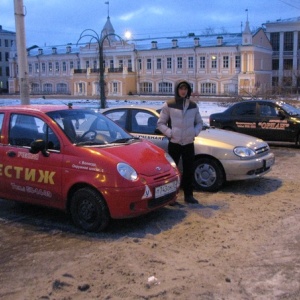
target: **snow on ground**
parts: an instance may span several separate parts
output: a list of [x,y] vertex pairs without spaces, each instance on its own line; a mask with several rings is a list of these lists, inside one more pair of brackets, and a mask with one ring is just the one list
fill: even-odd
[[[72,99],[71,100],[65,99],[49,99],[39,98],[37,99],[31,99],[30,102],[32,104],[59,104],[59,103],[67,105],[67,104],[72,103],[75,107],[76,105],[85,106],[91,108],[100,108],[100,100]],[[205,123],[209,124],[209,118],[210,114],[223,111],[228,107],[223,104],[225,103],[211,102],[206,102],[208,101],[203,102],[199,101],[198,105],[200,113]],[[148,101],[142,100],[107,100],[107,107],[113,107],[127,105],[152,106],[158,108],[163,105],[164,101],[160,101],[154,100],[155,101],[147,100]],[[17,105],[22,103],[19,99],[0,99],[0,106]]]

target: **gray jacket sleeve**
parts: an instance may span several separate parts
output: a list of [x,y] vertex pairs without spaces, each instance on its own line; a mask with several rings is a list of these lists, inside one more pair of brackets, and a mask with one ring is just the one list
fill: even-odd
[[157,127],[166,137],[171,138],[172,134],[172,132],[171,128],[168,127],[168,123],[170,118],[170,113],[169,108],[166,102],[165,102],[163,106],[161,111],[160,116],[157,123]]

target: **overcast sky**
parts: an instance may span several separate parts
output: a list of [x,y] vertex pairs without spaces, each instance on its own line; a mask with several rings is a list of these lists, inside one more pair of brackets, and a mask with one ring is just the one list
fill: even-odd
[[[266,22],[281,19],[300,17],[300,0],[186,0],[112,0],[108,1],[102,0],[86,0],[82,1],[70,0],[23,0],[26,13],[25,21],[26,41],[28,47],[34,45],[43,46],[64,45],[68,43],[76,44],[82,31],[86,29],[92,29],[100,33],[106,21],[108,13],[116,34],[123,37],[126,31],[130,31],[133,38],[139,38],[165,36],[185,35],[189,33],[202,34],[209,28],[214,29],[215,33],[226,32],[236,33],[241,31],[241,24],[245,24],[248,15],[249,22],[252,29],[259,27]],[[15,31],[14,0],[0,0],[0,24],[4,30]]]

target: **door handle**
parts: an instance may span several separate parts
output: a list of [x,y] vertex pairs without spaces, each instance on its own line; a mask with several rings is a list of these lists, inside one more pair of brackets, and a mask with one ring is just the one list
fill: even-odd
[[15,157],[16,155],[17,154],[13,151],[8,151],[7,154],[7,156],[11,157]]

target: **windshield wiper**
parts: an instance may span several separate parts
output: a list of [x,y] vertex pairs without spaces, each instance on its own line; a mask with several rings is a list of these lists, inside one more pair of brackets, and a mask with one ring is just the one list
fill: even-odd
[[128,138],[124,138],[118,139],[112,142],[115,143],[124,143],[135,140],[140,140],[140,138],[138,137],[132,137]]
[[84,142],[79,142],[76,144],[77,146],[88,145],[102,145],[107,144],[107,142],[101,141],[99,142],[98,140],[97,142],[93,141],[82,141]]

